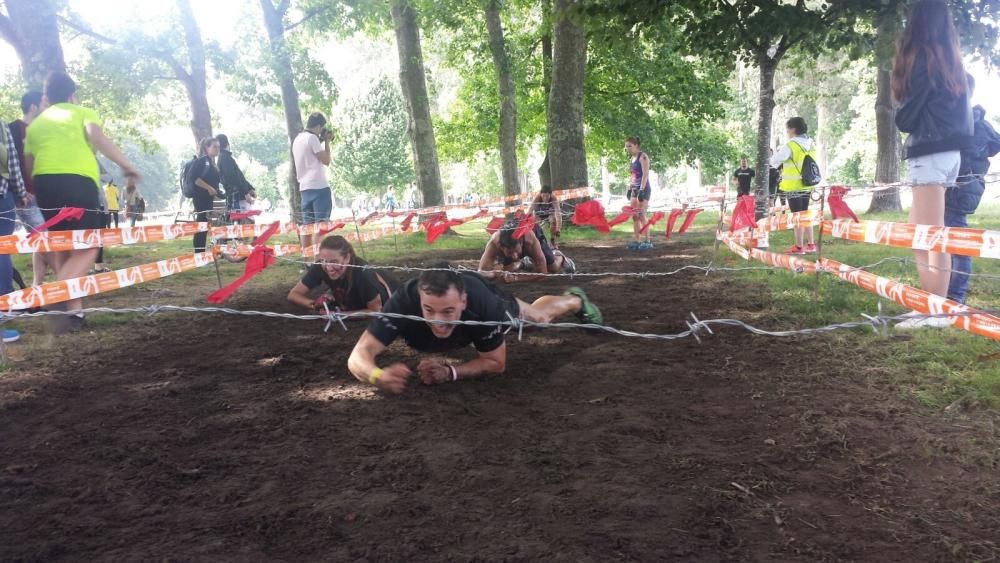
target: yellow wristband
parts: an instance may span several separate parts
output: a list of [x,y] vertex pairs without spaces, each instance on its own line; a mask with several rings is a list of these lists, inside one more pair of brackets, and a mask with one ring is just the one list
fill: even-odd
[[369,374],[369,382],[372,384],[376,384],[383,374],[383,370],[377,367]]

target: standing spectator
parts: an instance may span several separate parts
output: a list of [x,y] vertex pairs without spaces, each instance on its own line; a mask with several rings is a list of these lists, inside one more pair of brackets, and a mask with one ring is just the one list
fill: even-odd
[[125,189],[123,196],[125,207],[125,213],[131,227],[135,227],[138,215],[138,206],[141,198],[134,179],[127,179]]
[[[782,165],[782,177],[778,189],[786,198],[791,212],[802,212],[808,210],[812,188],[803,183],[801,172],[806,156],[810,154],[815,160],[815,156],[812,139],[807,136],[808,128],[803,117],[793,117],[786,122],[786,132],[789,139],[771,158],[770,165],[773,169]],[[813,227],[794,227],[795,242],[785,253],[799,255],[816,252]]]
[[647,155],[640,150],[640,141],[638,137],[628,137],[625,142],[625,147],[630,157],[630,182],[627,194],[633,213],[634,241],[628,244],[628,248],[632,250],[644,250],[653,248],[650,238],[650,232],[647,228],[644,241],[640,232],[646,223],[646,214],[651,196],[651,185],[649,179],[650,161]]
[[[895,122],[900,131],[908,134],[904,145],[907,164],[907,183],[912,185],[913,200],[909,217],[910,223],[924,225],[945,225],[945,188],[955,184],[961,163],[961,151],[973,148],[973,119],[969,99],[969,90],[955,26],[947,4],[942,0],[921,0],[913,5],[904,30],[898,42],[893,65],[892,82],[893,97],[900,105],[897,110]],[[951,262],[949,254],[915,249],[914,253],[922,289],[938,296],[947,296]],[[904,330],[928,327],[936,328],[950,326],[950,318],[919,318],[919,313],[913,312],[914,317],[895,326]]]
[[[322,113],[315,112],[308,117],[305,131],[300,132],[292,144],[292,153],[300,191],[302,212],[301,224],[309,224],[329,220],[332,210],[332,195],[326,175],[325,167],[330,165],[330,143],[333,133],[324,127],[328,121]],[[303,249],[312,246],[313,234],[302,234]]]
[[396,205],[395,195],[392,186],[390,185],[387,190],[385,198],[385,210],[388,212],[394,212]]
[[109,228],[113,220],[114,228],[119,228],[119,217],[120,205],[119,201],[120,197],[118,188],[112,180],[105,185],[104,190],[105,198],[107,205],[108,218],[107,225]]
[[[773,207],[776,205],[776,199],[780,198],[782,206],[787,205],[785,194],[778,192],[778,186],[781,179],[781,168],[780,166],[776,168],[769,165],[768,167],[769,173],[768,183],[769,197],[769,205]],[[774,158],[774,149],[772,148],[769,153],[769,160]]]
[[750,195],[751,185],[752,181],[755,175],[755,171],[748,167],[747,158],[743,155],[740,162],[740,167],[735,170],[733,174],[733,178],[737,184],[737,192],[738,196]]
[[[968,227],[967,217],[975,212],[985,191],[984,175],[989,171],[990,165],[989,158],[1000,152],[1000,136],[985,118],[985,109],[978,105],[973,108],[974,126],[974,148],[962,151],[958,187],[947,189],[945,197],[945,225],[951,227]],[[948,292],[948,298],[964,304],[971,270],[971,257],[956,254],[951,257],[951,271]],[[969,75],[970,89],[973,85],[973,78]]]
[[[33,184],[27,171],[24,149],[24,141],[27,132],[27,128],[40,113],[43,94],[38,91],[28,91],[21,99],[22,118],[11,122],[9,126],[19,158],[19,162],[27,194],[27,200],[24,206],[16,210],[17,218],[30,230],[35,231],[43,224],[45,220],[37,205]],[[47,271],[52,269],[47,253],[37,252],[32,254],[32,272],[33,276],[32,285],[37,286],[44,282]]]
[[[0,236],[10,235],[14,232],[15,220],[15,201],[20,205],[24,205],[27,195],[17,151],[13,137],[6,124],[0,122]],[[10,254],[1,254],[0,259],[0,294],[6,294],[13,291],[13,267]],[[3,342],[15,342],[21,337],[16,330],[4,328],[2,332]]]
[[227,210],[232,211],[245,211],[249,209],[256,196],[255,188],[249,183],[232,155],[230,142],[227,136],[219,133],[216,138],[219,144],[218,168],[220,173],[222,187],[227,199]]
[[[74,222],[64,222],[50,227],[51,231],[93,228],[99,228],[102,218],[97,210],[99,203],[99,170],[94,150],[99,151],[120,166],[126,178],[138,178],[139,174],[117,147],[104,135],[100,119],[94,111],[76,104],[76,84],[68,74],[54,71],[46,79],[43,105],[50,104],[28,127],[24,147],[28,172],[32,177],[38,204],[47,220],[53,217],[65,206],[85,209],[82,219]],[[94,262],[96,248],[50,253],[58,280],[65,280],[83,276]],[[73,299],[66,302],[66,309],[78,313],[69,317],[57,317],[56,332],[77,331],[83,327],[82,300]]]
[[[193,200],[196,213],[196,222],[209,222],[209,214],[212,210],[214,201],[219,195],[220,177],[220,172],[216,164],[216,159],[219,154],[219,141],[215,138],[209,137],[202,140],[199,145],[199,158],[194,165],[193,175],[195,188]],[[207,242],[207,232],[203,231],[194,235],[194,249],[196,253],[205,252]]]

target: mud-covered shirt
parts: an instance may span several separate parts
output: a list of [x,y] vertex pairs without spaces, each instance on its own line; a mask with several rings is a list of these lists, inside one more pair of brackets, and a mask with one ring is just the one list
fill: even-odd
[[[471,343],[480,352],[490,352],[500,347],[504,342],[506,326],[480,326],[458,325],[447,339],[435,337],[426,321],[381,317],[374,320],[366,330],[387,347],[398,337],[402,336],[409,346],[419,351],[441,351],[465,347]],[[509,322],[508,312],[516,318],[520,312],[516,300],[511,296],[502,292],[475,273],[461,273],[467,297],[467,306],[460,317],[461,321],[492,321]],[[411,279],[403,284],[392,296],[381,312],[420,316],[422,312],[417,279]]]
[[[321,264],[314,264],[307,271],[301,281],[307,288],[311,290],[323,284],[327,285],[337,306],[341,309],[347,311],[366,309],[368,305],[376,296],[380,296],[383,305],[389,301],[390,293],[398,287],[398,283],[389,274],[381,274],[372,269],[367,269],[360,267],[348,267],[345,275],[338,279],[331,279]],[[369,264],[361,258],[357,258],[355,266],[366,266]]]

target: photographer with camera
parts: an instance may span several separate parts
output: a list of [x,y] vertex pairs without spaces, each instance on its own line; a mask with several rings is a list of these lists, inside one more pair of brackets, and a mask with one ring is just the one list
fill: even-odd
[[[295,138],[292,144],[292,152],[301,198],[302,215],[299,224],[309,224],[329,220],[332,210],[332,195],[326,175],[325,166],[329,166],[331,161],[330,146],[333,132],[326,128],[327,120],[323,113],[313,112],[307,119],[306,129]],[[301,242],[304,249],[312,245],[313,235],[303,233]]]

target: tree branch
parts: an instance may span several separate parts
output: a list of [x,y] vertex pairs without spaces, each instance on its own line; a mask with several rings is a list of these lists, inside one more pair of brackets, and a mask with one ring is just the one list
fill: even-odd
[[284,31],[288,32],[292,30],[306,22],[322,12],[322,10],[318,8],[313,8],[306,13],[300,20],[294,23],[284,27]]
[[290,0],[281,0],[278,5],[274,8],[276,13],[278,14],[279,18],[283,18],[286,14],[290,4]]
[[18,53],[21,53],[22,49],[21,42],[11,21],[7,16],[0,14],[0,36],[15,48]]
[[171,53],[164,51],[156,51],[151,53],[152,55],[166,63],[173,71],[176,77],[175,79],[183,82],[187,82],[191,80],[191,76],[181,64],[176,59]]
[[730,4],[727,0],[719,3],[729,11],[742,35],[745,43],[750,45],[754,49],[760,49],[761,45],[759,41],[756,40],[752,37],[741,18],[738,10],[735,4]]
[[80,23],[69,19],[60,15],[57,15],[57,20],[64,25],[78,32],[83,35],[96,39],[104,43],[112,45],[117,44],[116,40],[99,33]]

